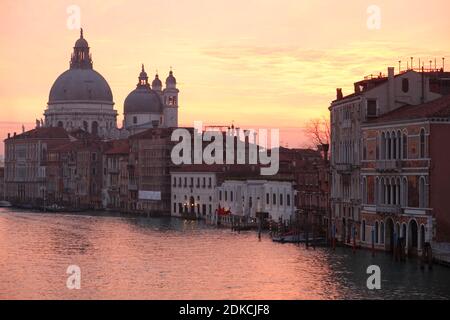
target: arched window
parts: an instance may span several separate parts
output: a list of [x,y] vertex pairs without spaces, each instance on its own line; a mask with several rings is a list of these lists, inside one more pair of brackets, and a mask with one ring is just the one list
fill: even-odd
[[380,183],[380,197],[379,195],[380,202],[381,204],[385,204],[386,196],[385,198],[386,192],[385,178],[381,178]]
[[381,159],[386,159],[386,137],[384,131],[381,135],[380,143],[381,153]]
[[392,132],[391,136],[392,138],[392,159],[397,159],[397,136],[395,132]]
[[377,220],[375,223],[375,228],[374,232],[375,240],[374,238],[375,243],[378,243],[379,241],[379,224]]
[[403,148],[402,154],[402,158],[404,159],[408,159],[408,141],[407,132],[404,132],[403,134],[402,141],[402,150]]
[[366,224],[365,220],[363,220],[361,226],[361,237],[362,241],[364,241],[365,243],[366,239]]
[[426,208],[427,206],[427,197],[426,182],[424,177],[420,177],[419,186],[419,207],[422,208]]
[[380,189],[379,191],[380,185],[379,179],[378,176],[375,180],[375,191],[374,189],[375,197],[375,203],[376,205],[380,204]]
[[135,115],[133,118],[133,124],[137,124],[138,120],[137,122],[137,118]]
[[98,135],[98,123],[97,121],[93,121],[92,124],[92,129],[91,133],[94,135]]
[[60,120],[57,124],[57,126],[62,128],[63,126],[63,122],[61,121]]
[[425,158],[426,152],[425,150],[426,146],[425,134],[425,130],[422,128],[420,132],[420,158]]
[[363,200],[363,204],[367,204],[368,203],[367,186],[367,179],[365,176],[362,181],[362,192]]
[[402,181],[402,205],[403,207],[407,207],[408,205],[408,184],[407,179],[405,176]]
[[389,133],[387,133],[386,137],[387,141],[386,146],[386,159],[391,159],[392,154],[391,153],[391,149],[392,151],[391,147],[392,145],[391,138],[391,134]]
[[385,231],[384,222],[381,222],[380,225],[380,243],[383,244],[384,244],[385,235]]

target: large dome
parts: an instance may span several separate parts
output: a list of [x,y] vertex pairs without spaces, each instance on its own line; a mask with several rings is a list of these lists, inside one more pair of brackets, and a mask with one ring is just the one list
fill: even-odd
[[113,103],[113,98],[111,89],[104,77],[94,70],[89,68],[85,69],[70,69],[60,75],[54,83],[50,91],[49,100],[49,104],[53,103],[82,101],[85,102],[94,102]]
[[161,99],[158,93],[157,93],[148,87],[143,86],[139,87],[130,93],[125,100],[124,105],[124,113],[163,113],[163,107]]

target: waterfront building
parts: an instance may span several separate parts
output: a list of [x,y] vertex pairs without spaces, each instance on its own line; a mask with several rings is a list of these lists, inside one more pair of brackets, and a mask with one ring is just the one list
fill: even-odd
[[212,221],[216,210],[218,208],[217,201],[216,188],[222,173],[225,166],[221,165],[187,165],[174,168],[171,172],[171,177],[172,183],[171,192],[172,202],[171,215],[178,217],[187,217]]
[[442,70],[423,70],[419,72],[412,70],[408,70],[395,75],[394,68],[388,68],[388,75],[369,76],[354,84],[354,93],[344,97],[341,89],[337,89],[337,99],[331,103],[330,109],[331,125],[331,170],[332,174],[331,191],[332,232],[340,241],[351,244],[353,236],[358,243],[360,238],[362,194],[361,171],[363,148],[362,144],[361,127],[362,123],[407,105],[417,105],[435,100],[450,90],[449,73]]
[[170,214],[171,210],[171,179],[170,175],[171,169],[175,167],[172,161],[171,156],[172,147],[176,144],[171,139],[172,132],[177,128],[153,128],[129,137],[130,152],[128,168],[129,182],[128,186],[129,194],[129,206],[131,210],[144,213],[155,213]]
[[176,80],[171,70],[166,80],[166,88],[162,89],[162,83],[157,73],[152,83],[151,87],[148,80],[148,76],[144,69],[144,65],[142,65],[142,69],[138,79],[139,79],[136,89],[129,94],[125,100],[124,105],[124,128],[133,135],[151,128],[159,128],[178,127],[178,95],[179,91],[176,86]]
[[450,136],[450,94],[434,101],[418,105],[407,105],[370,120],[362,125],[362,137],[363,151],[361,165],[362,194],[361,229],[361,245],[368,246],[374,245],[377,249],[393,250],[399,238],[403,241],[407,252],[415,254],[423,249],[426,242],[433,244],[450,241],[450,185],[448,181],[450,174],[450,153],[447,147]]
[[234,179],[226,179],[217,189],[218,205],[233,216],[243,218],[241,222],[247,223],[252,221],[256,221],[257,213],[266,213],[269,220],[286,223],[290,221],[294,217],[295,209],[294,199],[296,194],[294,182],[288,180],[284,181],[276,178],[270,179],[259,177],[254,178]]
[[69,69],[60,75],[54,83],[50,91],[48,104],[45,113],[45,127],[60,127],[70,131],[81,129],[103,138],[108,139],[115,137],[119,134],[116,122],[117,112],[114,108],[113,95],[110,87],[108,83],[102,75],[93,69],[93,62],[89,45],[83,34],[83,30],[81,30],[80,38],[76,42],[71,57]]
[[47,154],[48,150],[55,147],[69,142],[69,135],[63,128],[59,127],[48,128],[40,127],[20,134],[8,134],[8,138],[5,141],[5,196],[7,200],[13,203],[25,203],[29,205],[43,205],[46,200],[46,180],[47,176],[46,172]]
[[70,142],[49,149],[47,157],[47,165],[48,171],[46,175],[47,183],[47,204],[55,204],[82,209],[98,209],[102,208],[103,165],[102,154],[109,144],[102,141],[95,136],[81,130],[75,132]]
[[129,142],[125,139],[119,140],[111,141],[111,147],[104,152],[103,159],[103,180],[102,203],[104,208],[114,210],[128,211],[128,165],[130,150]]
[[4,200],[5,198],[5,184],[4,179],[5,177],[4,172],[5,174],[5,169],[4,167],[0,167],[0,200]]

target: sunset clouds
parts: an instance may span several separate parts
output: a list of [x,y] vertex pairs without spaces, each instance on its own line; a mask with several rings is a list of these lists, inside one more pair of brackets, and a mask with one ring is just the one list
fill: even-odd
[[[122,112],[124,98],[135,86],[141,63],[145,63],[151,77],[158,71],[163,81],[172,65],[180,87],[180,122],[184,125],[192,125],[194,120],[215,124],[229,124],[233,121],[240,126],[280,127],[282,139],[292,146],[303,145],[301,128],[308,119],[326,114],[330,100],[334,99],[336,87],[344,87],[344,93],[350,93],[353,83],[365,75],[385,72],[388,66],[398,67],[398,60],[403,60],[404,67],[411,56],[427,61],[436,57],[440,66],[442,57],[446,56],[450,70],[449,5],[447,0],[415,1],[324,1],[281,0],[217,1],[196,0],[142,1],[17,1],[7,0],[0,3],[0,134],[6,136],[4,122],[17,122],[19,132],[22,122],[29,123],[42,116],[52,83],[68,66],[71,49],[79,33],[66,27],[68,5],[78,5],[81,9],[81,22],[92,51],[95,69],[103,74],[112,88],[117,111]],[[370,5],[378,5],[381,11],[381,30],[368,30],[367,25],[367,9]]]

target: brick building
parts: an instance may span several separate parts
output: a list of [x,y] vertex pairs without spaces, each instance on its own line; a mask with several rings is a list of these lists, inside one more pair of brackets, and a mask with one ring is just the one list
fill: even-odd
[[398,239],[403,239],[408,252],[416,253],[422,249],[425,242],[450,242],[450,185],[448,181],[450,174],[450,153],[447,147],[450,136],[450,94],[431,102],[415,106],[408,105],[387,113],[362,125],[362,137],[363,151],[361,164],[362,194],[361,229],[361,245],[370,247],[373,241],[375,247],[384,250],[392,250]]
[[5,193],[6,199],[12,203],[18,204],[37,205],[44,205],[46,201],[47,189],[46,179],[47,175],[46,171],[47,165],[47,153],[49,149],[65,144],[69,141],[69,135],[63,128],[53,127],[47,128],[40,127],[20,134],[9,135],[5,142]]
[[369,76],[354,84],[354,93],[344,96],[341,89],[337,89],[337,99],[331,103],[330,109],[331,135],[331,170],[332,174],[331,193],[332,231],[340,241],[348,244],[353,243],[351,237],[356,237],[356,242],[360,240],[361,212],[362,199],[361,192],[361,172],[363,149],[361,132],[361,127],[365,122],[382,116],[406,105],[419,105],[437,99],[450,90],[449,73],[442,70],[424,70],[420,72],[413,70],[408,70],[395,74],[394,68],[388,68],[387,76],[381,74],[377,76]]
[[116,140],[111,142],[112,146],[105,151],[103,157],[103,190],[102,194],[103,200],[103,207],[107,209],[116,210],[128,211],[128,184],[129,180],[128,173],[128,165],[130,150],[130,148],[128,140]]

